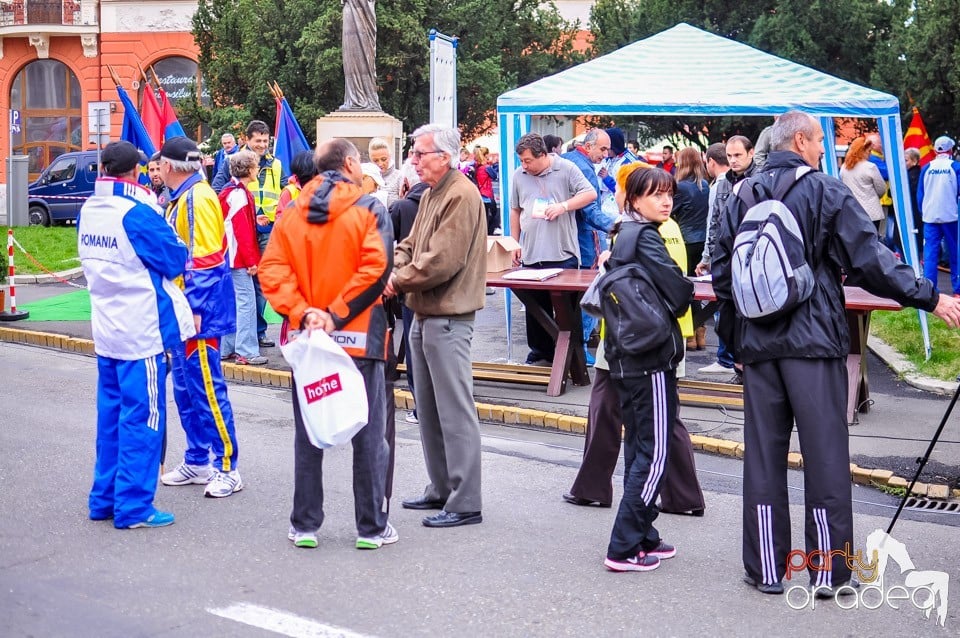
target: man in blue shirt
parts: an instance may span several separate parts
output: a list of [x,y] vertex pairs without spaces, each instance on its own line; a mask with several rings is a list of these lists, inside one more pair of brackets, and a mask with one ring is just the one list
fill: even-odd
[[[606,235],[617,221],[617,216],[606,213],[600,206],[600,197],[601,187],[595,166],[605,158],[610,150],[611,139],[607,132],[602,129],[591,129],[586,133],[582,146],[560,156],[573,162],[581,171],[593,187],[597,194],[597,199],[575,211],[580,251],[580,268],[585,269],[595,268],[599,251],[606,248]],[[586,312],[582,313],[583,336],[587,365],[593,366],[595,357],[585,348],[598,320]]]
[[239,146],[237,145],[235,136],[231,133],[224,133],[221,138],[221,149],[217,151],[214,157],[214,163],[212,171],[212,176],[217,176],[222,170],[224,163],[228,156],[234,154],[239,150]]

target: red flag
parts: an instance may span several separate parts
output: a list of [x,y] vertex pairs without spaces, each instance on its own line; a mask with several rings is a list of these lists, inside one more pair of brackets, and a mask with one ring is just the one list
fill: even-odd
[[160,86],[159,90],[160,108],[162,115],[162,128],[164,140],[179,136],[186,137],[186,133],[179,122],[174,108],[170,102],[164,89]]
[[161,109],[153,90],[147,82],[143,94],[143,98],[141,106],[141,118],[149,136],[155,147],[159,149],[163,140],[164,125],[161,113]]
[[916,148],[920,154],[920,165],[922,166],[933,160],[936,157],[933,145],[924,125],[918,109],[914,106],[913,115],[910,124],[904,136],[904,148]]

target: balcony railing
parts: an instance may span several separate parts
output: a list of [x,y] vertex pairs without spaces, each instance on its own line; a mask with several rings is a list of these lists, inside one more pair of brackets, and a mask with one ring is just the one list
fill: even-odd
[[55,25],[64,26],[97,26],[97,10],[98,0],[0,0],[0,27],[40,25],[49,26]]

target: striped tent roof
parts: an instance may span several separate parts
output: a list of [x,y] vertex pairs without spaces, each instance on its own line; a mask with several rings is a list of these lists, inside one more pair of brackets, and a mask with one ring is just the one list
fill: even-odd
[[503,94],[498,99],[498,112],[520,114],[641,114],[664,115],[699,114],[755,116],[779,114],[798,107],[814,116],[856,116],[875,117],[900,113],[898,99],[892,95],[861,86],[682,23],[667,30],[575,67]]

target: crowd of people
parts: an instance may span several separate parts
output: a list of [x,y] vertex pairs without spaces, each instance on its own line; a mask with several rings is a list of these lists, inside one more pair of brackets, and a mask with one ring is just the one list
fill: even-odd
[[[332,139],[293,159],[290,177],[267,149],[269,130],[255,120],[247,127],[245,143],[225,151],[211,184],[204,178],[197,144],[183,137],[167,140],[149,165],[152,190],[136,184],[140,153],[127,142],[110,143],[102,153],[103,174],[78,220],[80,258],[90,286],[99,375],[97,457],[88,515],[124,528],[169,526],[175,517],[153,506],[165,419],[165,379],[169,356],[175,399],[186,441],[183,461],[158,479],[168,486],[203,485],[207,497],[223,498],[242,490],[237,433],[221,363],[265,364],[259,348],[270,347],[263,314],[267,303],[283,317],[282,342],[314,329],[350,338],[345,346],[365,382],[368,424],[352,438],[357,549],[376,549],[400,540],[389,518],[395,440],[392,408],[393,324],[399,314],[407,340],[409,384],[415,400],[427,481],[422,494],[402,500],[404,509],[437,511],[421,520],[426,527],[442,528],[482,523],[481,441],[473,394],[471,351],[475,316],[485,305],[486,237],[496,231],[498,158],[481,147],[467,152],[456,129],[430,124],[414,131],[407,161],[397,168],[388,142],[373,138],[366,163],[350,140]],[[650,571],[678,553],[653,525],[661,512],[704,517],[705,506],[688,433],[678,415],[677,377],[684,375],[684,348],[703,348],[703,326],[693,325],[691,275],[711,273],[717,298],[718,369],[739,369],[745,404],[744,580],[764,593],[781,593],[790,539],[785,457],[795,422],[805,459],[806,547],[827,556],[853,542],[845,415],[848,336],[843,314],[843,281],[935,314],[955,328],[960,322],[960,298],[938,293],[935,279],[919,278],[884,245],[874,216],[859,196],[881,196],[868,139],[851,144],[841,181],[817,171],[824,152],[823,131],[815,117],[791,110],[764,131],[764,165],[758,165],[751,140],[740,135],[706,149],[665,153],[661,167],[642,162],[617,128],[589,130],[577,148],[558,156],[558,142],[532,133],[519,138],[507,206],[517,266],[619,270],[635,266],[649,278],[646,289],[668,313],[668,328],[637,349],[610,315],[601,321],[582,466],[564,500],[576,506],[613,507],[612,479],[623,426],[624,488],[603,564],[611,571]],[[812,297],[776,323],[762,324],[743,318],[732,299],[732,248],[746,209],[740,190],[762,184],[774,193],[784,180],[795,180],[782,199],[799,224],[817,285]],[[296,547],[314,548],[324,519],[323,451],[309,442],[293,383],[294,492],[288,537]],[[952,139],[936,141],[938,158],[919,171],[918,191],[928,254],[955,227],[960,164],[951,160]],[[554,338],[527,312],[528,364],[552,362]],[[811,570],[813,584],[830,592],[855,583],[846,565]],[[553,311],[548,297],[534,299],[546,314]]]

